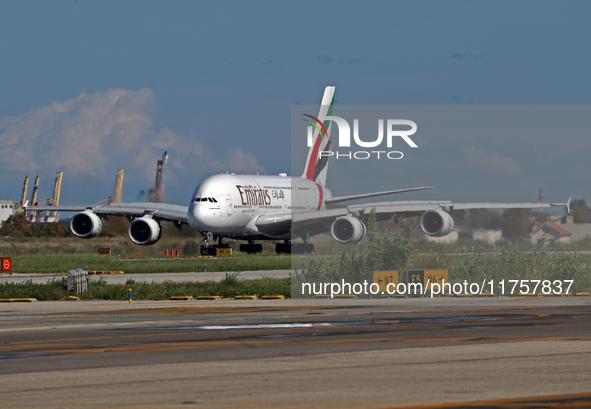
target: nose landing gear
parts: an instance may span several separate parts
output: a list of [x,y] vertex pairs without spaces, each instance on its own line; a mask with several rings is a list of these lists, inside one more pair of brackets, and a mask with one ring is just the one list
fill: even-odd
[[[217,239],[218,243],[210,246],[208,239],[212,237],[211,233],[205,235],[204,245],[201,246],[200,252],[202,256],[215,256],[220,255],[217,249],[229,249],[231,248],[229,244],[223,242],[223,236],[215,236],[213,240]],[[224,255],[231,255],[231,251],[227,254],[221,254]]]

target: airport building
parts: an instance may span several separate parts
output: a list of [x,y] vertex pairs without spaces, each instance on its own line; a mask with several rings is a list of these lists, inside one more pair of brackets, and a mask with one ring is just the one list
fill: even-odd
[[7,220],[9,216],[13,215],[14,211],[14,201],[12,200],[0,200],[0,223],[2,223],[6,220]]
[[571,215],[566,218],[566,223],[560,223],[560,221],[551,221],[543,223],[536,223],[530,236],[531,242],[533,245],[537,245],[538,241],[543,238],[546,242],[545,245],[552,244],[567,244],[589,239],[591,239],[591,223],[573,223],[573,219]]

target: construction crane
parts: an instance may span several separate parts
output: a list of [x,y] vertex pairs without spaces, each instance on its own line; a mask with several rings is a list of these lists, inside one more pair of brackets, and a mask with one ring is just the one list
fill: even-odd
[[25,176],[22,192],[21,199],[20,203],[16,206],[16,210],[14,211],[17,213],[21,213],[23,210],[24,205],[25,207],[25,202],[27,191],[29,176]]
[[118,172],[115,187],[115,191],[114,195],[95,203],[95,205],[101,204],[105,202],[109,201],[109,203],[121,203],[122,195],[122,187],[124,175],[124,170],[120,169]]
[[[61,185],[63,176],[63,172],[57,172],[56,178],[55,180],[53,197],[49,198],[45,201],[40,203],[36,203],[37,199],[37,194],[39,182],[39,176],[36,177],[33,191],[31,199],[32,205],[27,208],[27,210],[29,213],[29,221],[33,222],[36,217],[37,212],[33,210],[35,206],[40,206],[44,204],[54,205],[58,206],[61,192]],[[59,212],[55,211],[46,214],[43,220],[44,222],[53,221],[57,221],[59,217]],[[50,217],[54,219],[50,220]]]
[[149,189],[148,195],[148,199],[150,202],[163,203],[164,201],[164,193],[163,195],[165,181],[167,161],[168,161],[168,154],[166,150],[161,160],[157,160],[157,169],[155,181],[155,186]]
[[[29,222],[48,222],[49,217],[50,213],[46,211],[41,213],[45,214],[43,215],[45,216],[39,216],[39,212],[29,210],[34,207],[28,207],[27,211],[28,215]],[[52,199],[51,197],[46,200],[41,202],[36,203],[35,206],[41,206],[46,205],[50,206],[54,205],[53,198]]]
[[121,169],[118,171],[115,188],[115,194],[113,197],[112,203],[121,203],[122,197],[122,187],[124,175],[124,171],[125,170]]
[[35,179],[35,180],[31,197],[30,204],[34,206],[35,204],[36,206],[38,189],[40,177],[38,174]]
[[[59,205],[59,201],[61,192],[61,186],[63,174],[63,172],[58,172],[56,176],[55,184],[54,186],[53,205],[55,206]],[[59,216],[59,212],[55,211],[57,212],[53,212],[54,221],[58,221]]]

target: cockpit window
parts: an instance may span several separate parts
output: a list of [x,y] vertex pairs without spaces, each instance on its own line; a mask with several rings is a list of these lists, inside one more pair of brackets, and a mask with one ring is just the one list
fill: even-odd
[[196,197],[194,200],[194,202],[206,202],[217,203],[217,201],[215,198],[209,197],[205,197],[199,198],[201,197]]

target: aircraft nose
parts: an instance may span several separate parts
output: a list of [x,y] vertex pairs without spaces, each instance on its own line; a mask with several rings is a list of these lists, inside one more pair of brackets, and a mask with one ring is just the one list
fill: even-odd
[[188,211],[189,221],[189,225],[195,230],[204,230],[204,226],[202,221],[203,217],[203,213],[201,207],[193,201],[189,207],[189,213]]

